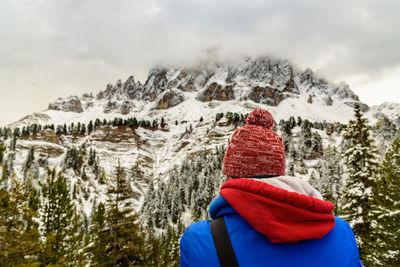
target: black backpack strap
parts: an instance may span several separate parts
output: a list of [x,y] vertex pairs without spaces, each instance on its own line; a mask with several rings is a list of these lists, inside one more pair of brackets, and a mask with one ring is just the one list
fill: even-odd
[[211,221],[210,226],[213,239],[221,267],[239,267],[232,245],[228,234],[223,216]]

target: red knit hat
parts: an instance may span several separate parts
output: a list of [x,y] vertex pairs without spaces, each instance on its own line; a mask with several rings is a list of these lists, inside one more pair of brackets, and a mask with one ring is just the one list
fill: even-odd
[[259,109],[255,109],[247,118],[246,125],[236,131],[233,135],[224,157],[223,173],[229,177],[240,178],[267,175],[284,175],[285,169],[285,152],[281,137],[271,129],[274,125],[274,121],[272,116],[267,110]]

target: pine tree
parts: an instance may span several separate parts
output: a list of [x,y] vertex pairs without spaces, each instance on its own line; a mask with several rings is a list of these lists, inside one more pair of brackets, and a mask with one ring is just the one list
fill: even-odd
[[323,150],[322,139],[321,135],[317,132],[313,132],[311,138],[311,151],[312,155],[314,158],[319,157],[323,154]]
[[227,112],[226,116],[225,116],[227,120],[227,123],[228,125],[231,124],[233,116],[233,113],[231,112]]
[[4,183],[9,177],[12,177],[14,173],[14,167],[15,153],[10,153],[7,155],[7,159],[4,164],[2,168],[2,175],[1,179]]
[[302,118],[299,116],[297,118],[296,124],[297,126],[301,126],[302,122]]
[[155,129],[158,127],[157,120],[153,120],[152,124],[152,128]]
[[287,159],[288,163],[286,167],[285,173],[290,176],[294,176],[295,175],[296,165],[296,161],[298,157],[298,154],[295,147],[294,148],[293,142],[290,142],[288,146],[287,155]]
[[381,184],[380,185],[380,194],[384,208],[378,222],[382,229],[383,229],[379,244],[380,246],[379,257],[384,266],[400,266],[400,195],[399,191],[400,185],[400,139],[395,139],[390,150],[385,154],[385,159],[380,167]]
[[88,125],[88,134],[90,134],[92,132],[93,128],[93,121],[91,120]]
[[179,266],[179,241],[181,234],[178,230],[173,227],[174,226],[169,225],[165,234],[162,234],[160,242],[160,249],[158,257],[156,266]]
[[224,114],[222,113],[217,113],[215,118],[215,122],[217,122],[223,118]]
[[143,263],[148,253],[144,246],[144,238],[140,231],[138,224],[136,222],[138,216],[133,214],[133,209],[131,200],[133,192],[128,183],[123,170],[119,164],[116,169],[116,175],[112,185],[108,190],[107,213],[107,225],[109,229],[109,235],[107,240],[109,240],[108,249],[108,259],[106,263],[112,266],[126,266],[137,265]]
[[240,119],[240,115],[238,113],[234,113],[233,116],[233,123],[236,127],[239,123]]
[[86,251],[90,254],[89,255],[92,265],[101,266],[106,266],[107,258],[108,258],[107,253],[107,247],[110,242],[108,229],[106,225],[106,209],[104,204],[100,203],[97,208],[93,215],[92,219],[92,223],[90,227],[90,232],[91,244]]
[[155,236],[155,234],[154,229],[148,227],[144,229],[146,232],[146,246],[148,249],[149,253],[146,259],[146,264],[149,266],[157,266],[160,264],[161,244],[161,239]]
[[17,140],[17,136],[15,135],[14,134],[10,143],[10,151],[15,151],[16,147]]
[[34,155],[34,149],[32,146],[29,150],[26,161],[25,162],[23,170],[24,170],[24,179],[26,179],[28,170],[30,169],[32,165],[35,158]]
[[150,181],[150,182],[146,195],[144,199],[144,203],[141,209],[142,218],[144,218],[144,221],[148,228],[152,228],[154,224],[153,221],[154,218],[153,218],[154,202],[153,203],[155,196],[154,187],[154,183],[152,178]]
[[215,186],[214,181],[215,183],[215,177],[211,176],[206,176],[205,174],[204,178],[205,182],[205,187],[203,190],[204,198],[204,202],[205,204],[204,209],[207,210],[208,205],[211,203],[216,194]]
[[316,177],[315,171],[312,171],[309,178],[308,183],[314,187],[315,188],[319,190],[320,188],[320,182]]
[[45,204],[42,208],[42,215],[43,231],[45,238],[44,248],[41,254],[41,262],[44,264],[54,264],[63,265],[75,263],[75,259],[79,255],[78,250],[82,240],[81,227],[81,222],[75,212],[75,209],[70,199],[70,193],[65,178],[59,173],[58,175],[54,169],[52,170],[48,170],[48,175],[46,183],[42,188],[43,196],[46,200]]
[[156,192],[155,200],[156,200],[152,214],[154,218],[155,227],[160,228],[164,227],[165,219],[162,204],[161,195],[162,197],[162,189],[163,191],[162,185],[164,184],[160,183],[158,190]]
[[343,169],[341,164],[339,164],[340,160],[340,155],[335,147],[328,145],[322,159],[321,163],[320,174],[319,189],[325,200],[331,201],[336,204],[336,209],[338,209],[338,201],[340,197],[342,190],[343,183],[342,179]]
[[102,123],[101,123],[100,119],[97,118],[95,121],[94,128],[94,130],[96,130],[100,127]]
[[377,165],[376,157],[377,151],[374,145],[373,139],[370,138],[370,127],[366,118],[364,118],[358,105],[355,108],[355,120],[350,120],[343,136],[344,137],[345,149],[343,155],[346,161],[347,173],[348,176],[344,190],[344,194],[341,200],[341,216],[350,223],[356,236],[362,262],[367,266],[372,266],[376,265],[376,244],[378,236],[377,221],[377,214],[380,208],[377,188],[377,181],[376,177]]
[[6,182],[5,180],[7,179],[9,175],[8,172],[7,166],[8,165],[4,164],[2,166],[2,172],[1,179],[0,181],[2,182]]
[[34,219],[37,215],[37,211],[30,203],[30,194],[26,192],[23,186],[13,181],[14,183],[10,192],[0,189],[0,266],[39,266],[37,256],[40,250],[38,224]]
[[80,135],[81,133],[82,135],[86,134],[86,127],[85,123],[83,123],[80,131]]
[[178,191],[176,189],[173,196],[171,211],[171,215],[172,221],[173,223],[177,223],[178,220],[180,216],[182,209],[182,205],[180,196]]
[[18,138],[19,136],[20,138],[20,128],[15,128],[13,132],[13,136]]
[[6,150],[6,147],[2,145],[0,145],[0,165],[3,161],[4,154]]
[[279,123],[280,128],[283,133],[287,136],[292,136],[292,128],[293,128],[291,123],[288,120],[287,122],[283,120],[282,119]]
[[161,128],[165,128],[166,124],[164,117],[162,117],[161,120]]
[[96,158],[96,150],[94,149],[90,149],[89,152],[88,164],[89,166],[93,166],[94,162],[95,164]]
[[82,173],[81,177],[83,181],[87,181],[88,178],[85,170],[85,166],[84,168],[83,166]]

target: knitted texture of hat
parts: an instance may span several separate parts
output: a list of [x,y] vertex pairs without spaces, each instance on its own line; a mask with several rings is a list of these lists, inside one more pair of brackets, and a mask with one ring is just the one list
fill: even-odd
[[255,109],[248,117],[246,121],[246,125],[236,131],[233,135],[229,144],[223,160],[224,164],[223,173],[229,177],[240,178],[262,175],[284,175],[285,167],[285,155],[284,148],[281,137],[271,129],[274,125],[274,121],[272,116],[267,110],[259,109]]

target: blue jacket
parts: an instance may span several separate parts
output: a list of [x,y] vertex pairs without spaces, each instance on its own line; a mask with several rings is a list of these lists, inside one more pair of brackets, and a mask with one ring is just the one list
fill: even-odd
[[[277,266],[281,267],[290,266],[306,267],[319,266],[362,266],[359,260],[359,255],[357,246],[353,232],[349,225],[342,219],[335,217],[335,221],[334,228],[321,238],[317,239],[304,240],[294,243],[273,243],[264,235],[259,232],[248,223],[227,201],[223,196],[219,196],[210,204],[210,214],[213,219],[223,216],[232,245],[237,259],[240,266]],[[205,220],[193,224],[189,226],[180,240],[181,258],[180,266],[184,267],[188,266],[192,267],[201,266],[220,266],[210,229],[210,220]]]

